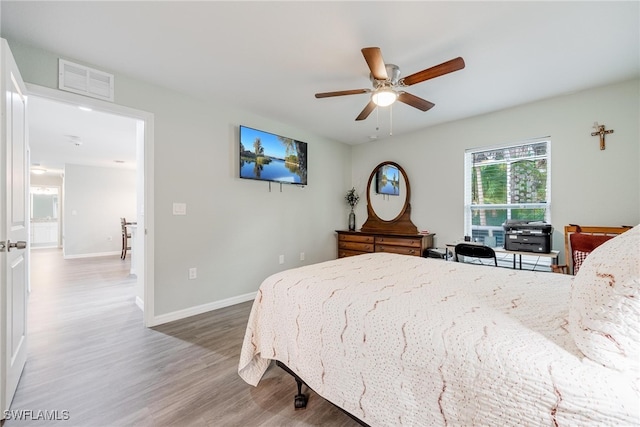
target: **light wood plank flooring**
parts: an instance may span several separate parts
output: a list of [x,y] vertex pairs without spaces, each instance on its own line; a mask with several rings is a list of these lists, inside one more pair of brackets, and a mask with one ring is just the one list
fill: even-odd
[[32,251],[32,291],[29,303],[29,356],[11,410],[68,411],[69,419],[64,421],[25,420],[6,420],[5,426],[173,426],[356,426],[354,421],[311,391],[307,410],[294,410],[295,380],[273,364],[257,388],[249,386],[237,375],[237,364],[251,301],[150,329],[142,326],[142,312],[134,304],[134,281],[128,276],[129,260],[121,261],[118,256],[83,259],[64,260],[60,250],[42,249]]

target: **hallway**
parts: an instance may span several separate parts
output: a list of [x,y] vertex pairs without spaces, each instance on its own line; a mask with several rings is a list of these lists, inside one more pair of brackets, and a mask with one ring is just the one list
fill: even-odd
[[[56,411],[61,419],[68,412],[72,424],[80,420],[97,416],[118,400],[119,383],[132,373],[127,370],[111,369],[107,366],[129,366],[118,362],[127,357],[127,351],[123,351],[123,342],[134,342],[146,332],[142,325],[142,313],[134,303],[135,277],[129,276],[130,260],[123,261],[116,256],[64,260],[60,249],[41,249],[32,251],[31,293],[29,298],[28,343],[28,359],[11,410]],[[5,426],[13,426],[16,421],[7,420]],[[22,422],[15,425],[26,425]]]

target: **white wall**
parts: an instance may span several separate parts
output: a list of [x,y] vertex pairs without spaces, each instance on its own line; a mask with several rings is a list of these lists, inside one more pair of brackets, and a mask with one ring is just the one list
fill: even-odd
[[120,218],[124,217],[129,221],[136,221],[136,174],[134,170],[66,164],[65,169],[63,211],[64,209],[63,226],[64,234],[63,247],[64,257],[88,256],[115,253],[120,253],[122,247]]
[[[440,246],[461,238],[464,232],[463,204],[464,200],[464,151],[468,148],[523,141],[534,137],[551,136],[551,157],[552,189],[551,194],[551,219],[555,229],[553,245],[554,249],[563,249],[563,226],[572,223],[590,225],[636,225],[640,223],[640,141],[639,80],[634,80],[541,101],[493,113],[440,125],[409,135],[359,145],[353,148],[353,181],[359,191],[363,191],[370,173],[380,161],[389,160],[399,163],[407,172],[412,192],[412,217],[418,228],[436,233],[436,244]],[[599,150],[599,138],[590,136],[595,120],[615,132],[606,137],[606,151]],[[358,206],[358,227],[366,217],[366,203]],[[393,114],[401,114],[400,109],[396,109]]]
[[[255,292],[263,280],[269,275],[280,270],[327,260],[336,257],[336,243],[334,230],[346,228],[348,210],[343,198],[350,185],[351,149],[347,145],[326,139],[290,125],[216,103],[215,99],[197,99],[121,75],[115,72],[115,97],[116,103],[154,114],[154,187],[155,317],[165,315]],[[238,128],[241,124],[308,142],[308,186],[304,188],[285,185],[281,193],[276,185],[270,193],[267,183],[238,179]],[[15,43],[8,40],[25,82],[53,88],[57,87],[57,55]],[[187,203],[187,216],[172,216],[172,202]],[[198,268],[198,279],[188,280],[189,267]],[[277,258],[285,254],[285,263],[280,265]],[[305,262],[299,260],[299,252],[305,252]],[[81,63],[77,58],[64,58]]]

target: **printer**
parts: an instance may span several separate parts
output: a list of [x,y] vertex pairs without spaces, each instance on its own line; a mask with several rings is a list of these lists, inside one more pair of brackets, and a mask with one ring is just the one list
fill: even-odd
[[506,250],[543,253],[550,253],[552,248],[552,236],[553,228],[551,224],[546,223],[539,221],[515,220],[507,220],[503,225],[505,233],[504,248]]

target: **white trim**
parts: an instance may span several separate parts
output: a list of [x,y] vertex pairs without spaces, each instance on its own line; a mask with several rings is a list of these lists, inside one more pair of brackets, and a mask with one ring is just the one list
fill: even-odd
[[145,183],[144,196],[145,230],[138,230],[144,233],[144,258],[143,262],[144,274],[144,299],[146,303],[143,317],[145,326],[150,327],[154,320],[154,291],[155,287],[154,278],[154,144],[154,113],[143,111],[97,99],[34,84],[26,83],[27,93],[75,105],[84,105],[100,111],[126,116],[144,121],[144,179]]
[[102,100],[76,94],[31,83],[25,83],[27,89],[27,93],[46,98],[56,101],[69,103],[75,105],[82,105],[97,110],[114,114],[123,115],[133,118],[144,120],[149,118],[153,119],[153,114],[148,112],[109,102]]
[[152,324],[148,325],[149,327],[156,326],[166,323],[178,320],[227,307],[255,299],[258,291],[237,296],[197,306],[192,307],[182,310],[176,311],[155,317]]
[[154,303],[155,299],[154,262],[155,238],[154,227],[154,161],[154,116],[150,113],[144,120],[144,186],[144,201],[143,206],[145,218],[145,229],[137,231],[144,233],[144,259],[143,266],[144,294],[143,296],[144,302],[143,324],[148,328],[153,324],[155,316],[155,308]]
[[465,149],[465,153],[471,153],[496,150],[525,145],[531,144],[535,144],[541,142],[550,141],[551,137],[550,134],[546,136],[542,136],[525,139],[518,141],[505,142],[497,144],[485,146],[474,147]]
[[135,301],[136,305],[142,310],[144,314],[144,301],[138,296],[137,295]]
[[70,259],[87,258],[98,257],[109,256],[120,255],[121,251],[114,251],[110,252],[90,253],[85,254],[67,255],[63,255],[63,259]]

